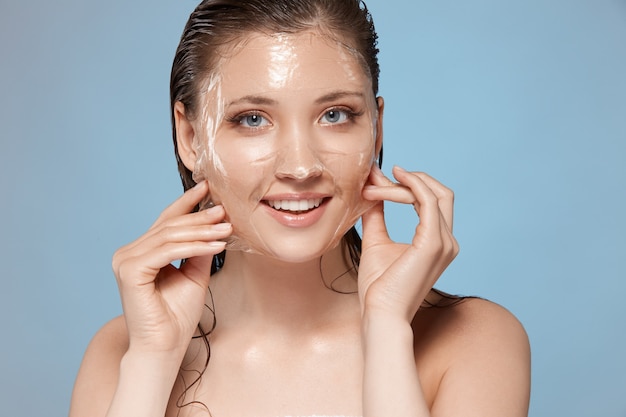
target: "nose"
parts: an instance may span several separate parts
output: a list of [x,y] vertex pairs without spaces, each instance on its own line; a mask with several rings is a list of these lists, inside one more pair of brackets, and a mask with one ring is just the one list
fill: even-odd
[[321,176],[324,170],[324,166],[320,160],[316,151],[311,146],[311,142],[307,136],[300,131],[291,135],[285,140],[281,141],[282,148],[279,153],[279,158],[276,169],[276,177],[282,179],[291,179],[301,181]]

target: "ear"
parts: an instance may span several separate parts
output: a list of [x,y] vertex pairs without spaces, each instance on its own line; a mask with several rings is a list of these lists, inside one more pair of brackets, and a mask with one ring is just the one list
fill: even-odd
[[376,155],[377,159],[382,149],[383,141],[383,123],[384,103],[384,98],[380,96],[376,98],[378,110],[377,112],[376,129],[375,156]]
[[197,156],[193,146],[195,135],[195,130],[192,123],[187,117],[185,113],[185,108],[183,102],[178,101],[174,104],[174,108],[173,110],[176,134],[177,150],[180,158],[186,168],[193,172],[197,158]]

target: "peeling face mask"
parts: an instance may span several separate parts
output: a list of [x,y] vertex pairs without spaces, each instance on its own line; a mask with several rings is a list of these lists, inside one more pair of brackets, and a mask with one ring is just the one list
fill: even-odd
[[251,35],[222,60],[207,83],[200,98],[203,111],[196,121],[194,143],[197,159],[193,170],[195,181],[209,180],[210,196],[200,208],[222,203],[234,231],[227,243],[227,249],[265,255],[292,262],[301,262],[318,257],[336,246],[347,231],[373,203],[362,199],[361,192],[376,158],[376,131],[378,112],[370,81],[359,58],[344,45],[313,32],[284,35]]

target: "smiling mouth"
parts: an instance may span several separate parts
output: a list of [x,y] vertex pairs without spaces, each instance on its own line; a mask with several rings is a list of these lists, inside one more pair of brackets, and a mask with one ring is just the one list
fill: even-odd
[[324,202],[324,198],[312,198],[314,199],[291,200],[266,200],[265,203],[271,207],[276,210],[297,214],[304,213],[312,210],[320,206]]

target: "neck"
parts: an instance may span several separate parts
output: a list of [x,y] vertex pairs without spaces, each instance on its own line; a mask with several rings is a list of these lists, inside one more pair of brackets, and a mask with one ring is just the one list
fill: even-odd
[[336,317],[340,310],[357,300],[355,297],[341,293],[356,293],[356,274],[341,245],[320,257],[301,263],[289,263],[261,255],[241,252],[228,252],[223,269],[212,278],[211,289],[215,297],[216,314],[220,317],[220,321],[241,319],[260,326],[277,325],[294,329],[305,329]]

